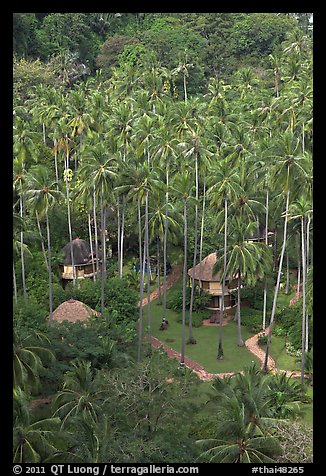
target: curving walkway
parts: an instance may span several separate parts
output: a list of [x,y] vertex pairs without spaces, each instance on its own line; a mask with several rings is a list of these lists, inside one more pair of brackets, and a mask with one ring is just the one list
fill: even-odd
[[[212,380],[216,377],[232,376],[240,372],[230,372],[212,373],[208,372],[197,362],[185,356],[185,366],[195,372],[201,380],[206,381]],[[265,352],[258,344],[258,338],[263,334],[260,332],[245,341],[245,345],[249,351],[259,359],[261,363],[261,368],[263,367],[265,359]],[[170,347],[155,337],[152,336],[151,340],[151,344],[155,349],[163,348],[169,357],[180,360],[181,354]],[[288,371],[277,369],[273,358],[269,354],[268,359],[268,370],[273,373],[286,373],[286,375],[298,378],[302,376],[300,371]],[[175,282],[179,279],[182,269],[182,265],[177,265],[173,267],[171,274],[167,278],[167,289],[171,288]],[[158,289],[150,294],[150,302],[158,297]],[[143,299],[143,305],[147,305],[147,297]],[[227,319],[223,319],[223,325],[227,325]],[[264,334],[268,335],[269,327],[267,327]],[[311,374],[305,374],[305,377],[310,378]],[[163,286],[161,286],[161,290],[163,293]]]

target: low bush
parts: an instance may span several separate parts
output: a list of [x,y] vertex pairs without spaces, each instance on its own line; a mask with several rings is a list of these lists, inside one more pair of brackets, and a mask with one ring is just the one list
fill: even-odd
[[245,307],[241,309],[241,324],[247,327],[252,332],[259,332],[262,328],[262,314],[261,310],[260,312],[255,309]]
[[[198,291],[194,291],[193,302],[193,311],[198,311],[204,309],[207,304],[211,299],[211,296],[207,292],[203,291],[200,294]],[[171,309],[177,312],[182,311],[183,295],[182,289],[177,292],[172,294],[167,300],[167,308]],[[191,288],[187,287],[186,290],[186,309],[189,309],[190,305],[191,293]]]

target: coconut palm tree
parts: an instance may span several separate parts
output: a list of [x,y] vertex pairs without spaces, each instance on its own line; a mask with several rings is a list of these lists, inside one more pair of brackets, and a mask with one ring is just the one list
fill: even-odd
[[183,289],[182,312],[182,338],[181,347],[180,364],[180,368],[183,369],[185,365],[184,359],[185,355],[185,323],[186,301],[187,268],[187,238],[188,240],[187,231],[187,204],[189,200],[194,200],[191,196],[191,192],[193,187],[192,181],[192,177],[191,173],[187,170],[179,172],[181,173],[175,175],[173,183],[172,190],[176,193],[178,197],[182,198],[183,202],[184,236],[184,253],[183,276]]
[[[13,168],[14,178],[13,182],[14,188],[18,191],[19,195],[20,213],[20,217],[22,221],[24,218],[24,207],[23,202],[24,190],[24,186],[26,178],[26,172],[24,158],[23,156],[18,156],[20,157],[15,158],[13,164]],[[20,235],[20,246],[21,258],[22,276],[23,294],[25,306],[27,303],[27,296],[25,276],[25,271],[24,248],[24,235],[23,228],[21,228]]]
[[50,309],[49,319],[50,325],[52,321],[52,312],[53,308],[52,297],[52,277],[51,254],[50,229],[49,218],[49,211],[64,195],[57,188],[57,183],[51,179],[48,168],[42,165],[32,166],[26,178],[27,180],[27,188],[26,195],[27,199],[41,219],[45,215],[47,233],[48,255],[48,259],[47,266],[49,274],[49,311]]
[[16,324],[13,329],[13,386],[18,388],[18,387],[27,392],[36,392],[39,388],[39,374],[45,368],[44,365],[48,362],[54,361],[54,355],[48,348],[44,347],[44,343],[49,342],[48,338],[42,333],[34,331],[28,334],[25,334],[19,331],[19,330]]
[[163,262],[164,266],[163,283],[163,315],[160,329],[164,330],[167,328],[166,311],[166,289],[167,267],[167,243],[169,220],[169,179],[171,168],[173,172],[174,161],[177,155],[177,146],[178,142],[174,135],[172,129],[167,125],[163,124],[158,131],[156,139],[157,141],[154,154],[154,159],[158,159],[164,168],[165,166],[165,184],[166,188],[165,197],[165,223],[163,245]]
[[227,259],[227,250],[228,206],[229,200],[234,200],[241,190],[240,183],[240,178],[236,171],[231,168],[227,159],[223,159],[211,168],[208,180],[209,189],[207,193],[211,198],[210,204],[214,206],[220,207],[224,204],[224,239],[223,262],[222,289],[222,293],[220,306],[219,329],[219,338],[217,359],[222,360],[224,357],[222,342],[222,328],[224,309],[225,283]]
[[91,368],[91,362],[80,360],[72,363],[72,369],[66,372],[64,379],[63,389],[57,394],[53,402],[54,412],[53,417],[59,416],[61,420],[61,429],[64,428],[72,417],[80,415],[87,414],[91,421],[97,422],[100,411],[99,400],[102,393],[97,382],[97,371]]
[[308,317],[306,310],[306,281],[307,277],[306,272],[306,250],[306,219],[308,215],[312,212],[310,202],[308,201],[302,196],[297,201],[290,205],[289,210],[289,220],[294,219],[300,219],[301,225],[301,251],[302,273],[302,335],[301,358],[301,383],[304,390],[305,355],[306,351],[306,331],[308,328],[306,321]]
[[[189,135],[185,134],[186,138],[185,141],[178,144],[183,148],[185,148],[184,152],[184,156],[186,160],[194,156],[195,176],[195,200],[196,198],[195,207],[195,225],[194,227],[195,237],[193,259],[193,269],[196,264],[197,252],[198,230],[198,213],[199,191],[199,166],[207,164],[212,153],[207,149],[207,145],[201,136],[203,132],[199,125],[195,129],[191,129]],[[189,337],[187,343],[190,344],[196,344],[196,341],[192,334],[192,317],[194,293],[194,273],[192,279],[189,315]]]
[[290,200],[290,191],[296,189],[297,180],[302,180],[306,177],[309,165],[307,154],[302,154],[300,150],[300,139],[296,138],[292,132],[286,131],[275,146],[273,158],[275,161],[271,168],[271,174],[272,184],[278,187],[282,187],[286,194],[286,201],[284,215],[283,243],[280,257],[276,283],[270,320],[268,337],[265,356],[264,366],[264,370],[267,371],[267,365],[273,325],[276,309],[277,298],[280,284],[282,268],[285,251],[287,236],[288,212]]
[[14,417],[13,426],[13,463],[39,463],[58,451],[56,444],[60,422],[60,418],[49,418],[43,419],[33,422],[31,416],[32,415],[29,404],[29,398],[20,387],[14,388],[13,401],[13,413]]
[[179,55],[179,63],[177,67],[172,70],[172,75],[180,74],[180,72],[183,76],[184,101],[187,103],[187,79],[189,76],[189,69],[194,67],[193,63],[188,63],[188,53],[186,49],[185,48],[183,55]]
[[80,175],[86,179],[89,183],[94,185],[96,197],[100,204],[101,228],[102,258],[101,281],[101,316],[104,317],[104,292],[106,272],[105,239],[104,213],[104,208],[107,204],[111,196],[114,185],[114,181],[117,175],[116,170],[116,159],[107,149],[105,142],[101,141],[94,145],[89,146],[85,152],[85,157],[83,165],[80,170]]
[[[237,291],[238,295],[237,302],[238,343],[238,347],[244,345],[241,334],[241,313],[240,290],[244,282],[252,286],[257,280],[265,276],[266,271],[270,268],[272,263],[270,249],[263,243],[256,243],[248,242],[248,237],[251,237],[256,224],[252,222],[247,223],[240,218],[235,216],[231,222],[231,228],[229,236],[229,249],[227,253],[227,263],[225,271],[226,276],[237,277]],[[219,272],[222,268],[222,261],[220,257],[214,266],[213,272]]]

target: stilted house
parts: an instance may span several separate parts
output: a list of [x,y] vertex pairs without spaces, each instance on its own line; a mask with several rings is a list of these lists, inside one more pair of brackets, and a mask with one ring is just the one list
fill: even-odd
[[[255,232],[247,241],[250,243],[260,242],[265,243],[266,239],[266,228],[265,226],[261,224],[257,224],[257,228]],[[271,242],[271,238],[274,236],[274,232],[268,230],[267,234],[267,238],[268,246],[272,246]]]
[[[212,311],[210,321],[215,323],[218,319],[222,296],[222,284],[221,273],[214,273],[213,269],[216,262],[216,252],[213,252],[206,257],[198,264],[195,267],[188,270],[188,274],[190,278],[190,287],[192,284],[192,278],[194,274],[194,286],[202,289],[211,295],[211,301],[208,302],[206,308]],[[237,279],[230,279],[227,277],[225,282],[224,305],[225,310],[232,308],[235,304],[235,299],[234,292],[237,288]]]
[[[92,278],[96,272],[96,261],[98,261],[99,268],[100,270],[101,259],[93,254],[92,256],[89,243],[86,241],[78,237],[66,245],[63,250],[64,252],[64,261],[59,266],[60,273],[62,281],[69,280],[73,280],[74,274],[76,279]],[[72,265],[72,252],[73,256],[74,268]]]

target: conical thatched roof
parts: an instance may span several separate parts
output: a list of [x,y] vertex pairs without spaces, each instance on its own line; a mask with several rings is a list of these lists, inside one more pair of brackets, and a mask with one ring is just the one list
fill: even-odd
[[71,247],[72,245],[73,252],[74,264],[76,265],[80,264],[84,264],[88,262],[90,258],[90,247],[88,242],[80,238],[76,238],[67,244],[64,248],[64,265],[72,265],[71,258]]
[[[213,268],[216,262],[216,252],[213,252],[206,257],[201,261],[202,265],[200,267],[200,263],[197,264],[194,269],[194,279],[199,280],[200,269],[201,267],[201,281],[220,281],[221,274],[217,273],[213,274]],[[188,274],[192,279],[193,272],[193,268],[188,269]]]
[[66,320],[73,323],[77,321],[85,321],[89,319],[93,315],[99,317],[100,315],[99,313],[91,308],[80,301],[72,299],[68,299],[70,300],[64,302],[57,307],[53,312],[52,319],[56,322],[60,323]]

